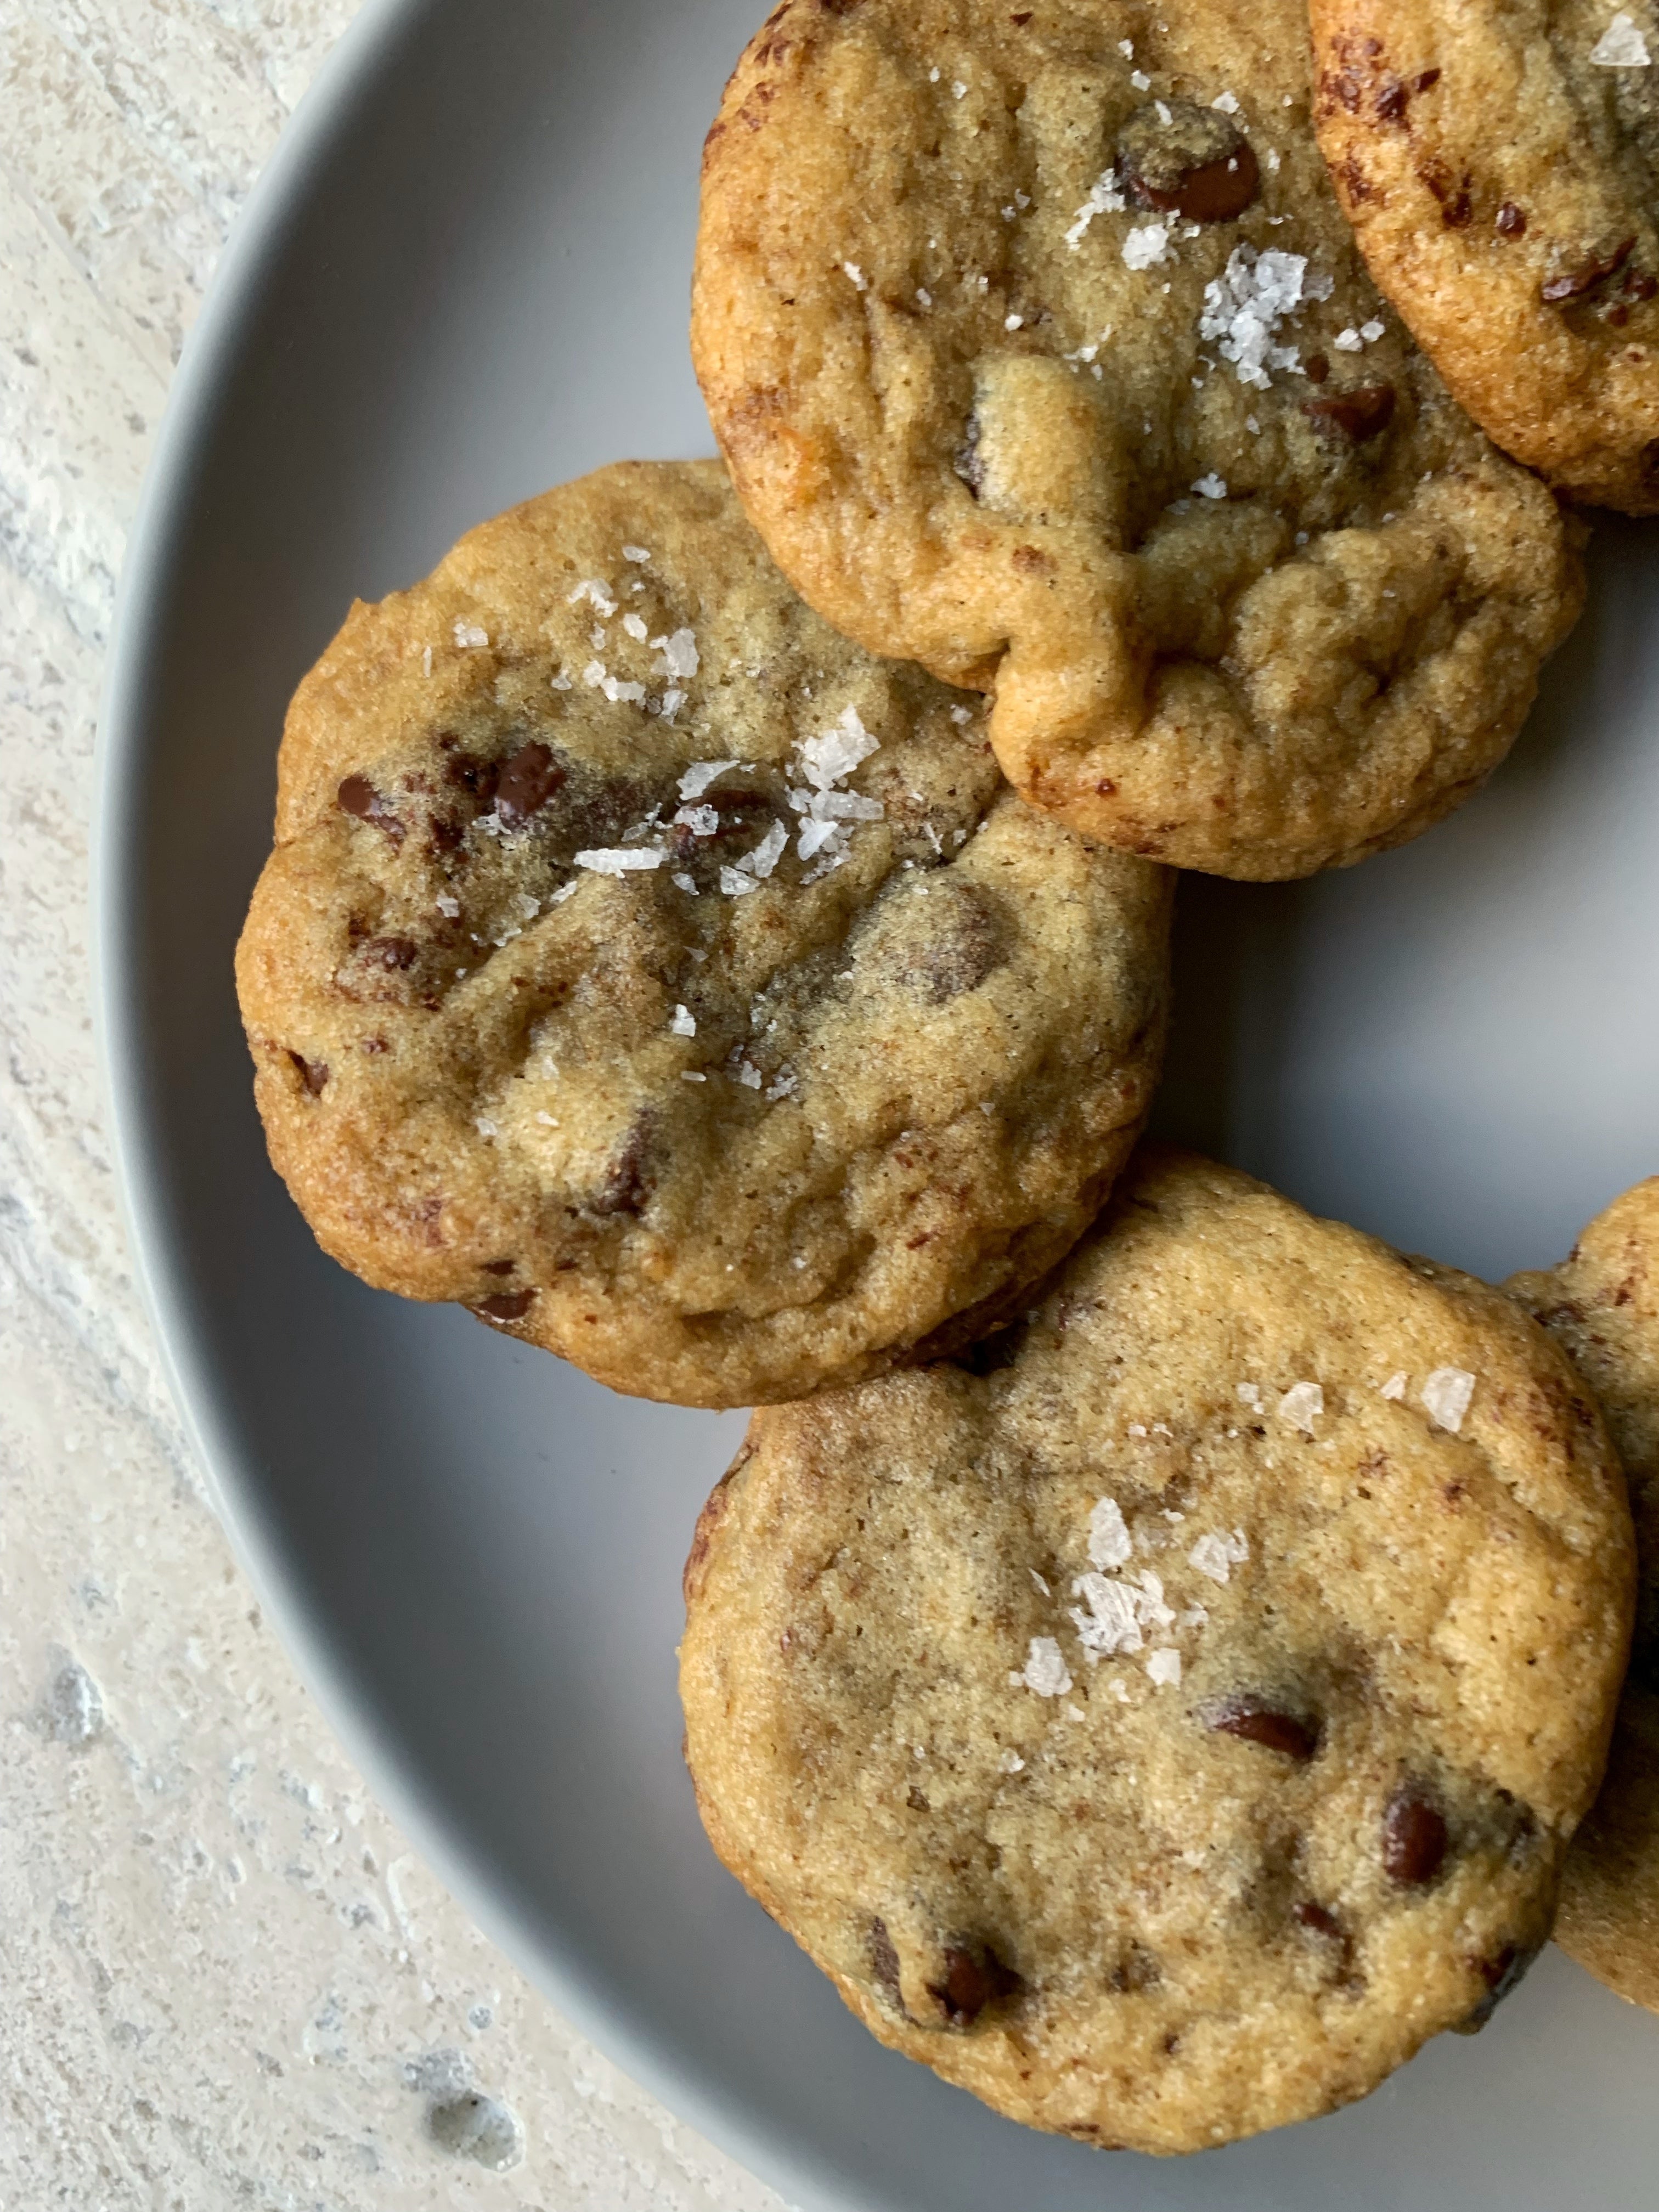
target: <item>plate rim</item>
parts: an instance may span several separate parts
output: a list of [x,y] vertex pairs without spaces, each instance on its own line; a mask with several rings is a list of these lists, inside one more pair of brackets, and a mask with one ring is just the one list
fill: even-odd
[[331,1622],[316,1605],[266,1506],[258,1471],[238,1453],[219,1411],[216,1378],[198,1338],[153,1157],[160,1127],[149,1086],[139,1001],[143,957],[129,916],[142,905],[144,846],[141,817],[151,744],[149,672],[169,605],[179,538],[191,517],[201,450],[210,433],[222,386],[284,234],[315,173],[415,21],[446,0],[363,0],[286,123],[230,230],[173,377],[122,562],[95,728],[88,877],[93,1029],[100,1103],[111,1146],[119,1218],[161,1374],[218,1524],[310,1698],[380,1804],[407,1835],[460,1909],[575,2030],[670,2113],[794,2207],[863,2212],[790,2130],[767,2120],[740,2096],[686,2069],[674,2040],[656,2033],[501,1887],[421,1777],[411,1756],[382,1738]]

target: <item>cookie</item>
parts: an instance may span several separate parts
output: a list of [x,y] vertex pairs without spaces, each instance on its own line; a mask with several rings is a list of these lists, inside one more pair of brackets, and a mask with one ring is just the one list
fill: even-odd
[[1589,1225],[1570,1260],[1553,1271],[1516,1277],[1508,1288],[1557,1337],[1598,1398],[1628,1475],[1640,1565],[1636,1631],[1629,1674],[1619,1710],[1607,1780],[1568,1856],[1556,1938],[1568,1953],[1620,1995],[1659,2012],[1659,1178],[1630,1190]]
[[238,953],[238,981],[271,1157],[325,1249],[373,1284],[417,1298],[453,1300],[627,1392],[717,1407],[799,1395],[940,1341],[965,1340],[1059,1260],[1090,1223],[1144,1118],[1158,1071],[1164,1016],[1170,878],[1162,868],[1094,848],[1023,805],[995,769],[979,706],[912,667],[873,660],[805,608],[766,559],[717,465],[618,466],[533,501],[465,538],[425,584],[352,614],[294,700],[282,746],[276,834]]
[[689,1761],[707,1829],[725,1863],[808,1951],[875,2034],[1017,2119],[1102,2145],[1188,2151],[1320,2112],[1365,2094],[1438,2029],[1480,2024],[1548,1933],[1563,1854],[1600,1777],[1629,1636],[1632,1542],[1623,1484],[1598,1413],[1559,1350],[1501,1292],[1309,1215],[1249,1178],[1188,1158],[1148,1152],[1132,1164],[1104,1218],[1031,1318],[978,1355],[756,1415],[742,1455],[705,1510],[689,1565],[682,1677]]
[[1508,0],[1501,6],[1455,0],[1313,0],[1319,139],[1372,273],[1461,401],[1500,446],[1576,497],[1639,514],[1659,512],[1659,8],[1644,0]]
[[914,656],[950,682],[994,690],[992,743],[1023,794],[1099,841],[1194,869],[1257,879],[1300,876],[1402,842],[1449,811],[1503,759],[1533,699],[1540,664],[1572,623],[1583,593],[1574,525],[1469,423],[1367,276],[1312,139],[1307,27],[1300,0],[1188,0],[1157,9],[1127,0],[1052,0],[1017,12],[979,0],[790,0],[744,57],[708,144],[694,304],[693,350],[714,427],[750,515],[803,596],[871,650]]

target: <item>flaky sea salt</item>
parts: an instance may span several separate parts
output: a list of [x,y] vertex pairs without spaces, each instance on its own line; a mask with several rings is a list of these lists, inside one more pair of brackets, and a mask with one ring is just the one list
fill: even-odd
[[1335,350],[1347,353],[1358,353],[1363,350],[1364,342],[1357,328],[1349,327],[1338,333],[1332,343]]
[[1262,1407],[1262,1397],[1261,1386],[1254,1382],[1244,1382],[1236,1385],[1236,1394],[1240,1401],[1255,1411],[1261,1411]]
[[458,617],[453,625],[453,635],[456,646],[464,650],[484,649],[490,642],[488,632],[483,626]]
[[1236,246],[1222,276],[1206,283],[1199,328],[1201,339],[1216,342],[1223,356],[1233,364],[1241,381],[1255,388],[1267,389],[1272,370],[1295,368],[1298,358],[1294,349],[1273,343],[1279,325],[1308,297],[1318,296],[1308,278],[1307,258],[1273,249],[1259,252],[1249,246]]
[[1097,214],[1126,212],[1127,203],[1117,183],[1115,170],[1106,170],[1091,188],[1085,201],[1078,210],[1075,221],[1065,234],[1066,245],[1073,251],[1078,250],[1090,226]]
[[605,582],[599,579],[583,579],[568,596],[568,604],[574,606],[586,602],[592,605],[601,616],[608,619],[616,613],[617,603]]
[[689,628],[681,628],[671,635],[650,640],[652,648],[661,653],[662,659],[658,672],[680,681],[696,677],[700,665],[700,656],[694,631]]
[[1218,474],[1212,472],[1194,482],[1191,489],[1207,501],[1224,501],[1228,495],[1227,481]]
[[1295,1383],[1280,1398],[1277,1412],[1280,1419],[1307,1434],[1312,1435],[1313,1422],[1324,1413],[1324,1399],[1322,1387],[1315,1382],[1304,1381]]
[[720,824],[718,808],[711,805],[692,805],[680,807],[672,818],[672,826],[684,827],[694,837],[705,838],[715,836]]
[[1359,326],[1359,336],[1369,343],[1375,343],[1385,335],[1385,325],[1380,319],[1371,319]]
[[1087,1549],[1091,1565],[1097,1569],[1107,1570],[1125,1565],[1132,1556],[1133,1544],[1121,1509],[1115,1499],[1104,1497],[1097,1503],[1091,1516]]
[[647,848],[592,848],[577,853],[574,857],[575,866],[592,872],[620,877],[630,872],[655,870],[662,865],[665,856],[661,850]]
[[1145,92],[1150,90],[1152,81],[1150,76],[1143,70],[1137,69],[1131,72],[1130,82],[1133,87],[1139,91]]
[[1213,109],[1230,115],[1236,115],[1239,111],[1239,103],[1235,94],[1230,90],[1225,90],[1213,100],[1211,106]]
[[680,777],[678,787],[679,798],[685,802],[698,799],[720,776],[741,764],[735,759],[728,758],[693,763]]
[[798,749],[803,775],[816,789],[825,792],[852,772],[879,748],[880,741],[867,732],[855,708],[848,706],[830,729],[803,740]]
[[1188,1564],[1223,1587],[1229,1582],[1232,1565],[1246,1562],[1249,1556],[1248,1541],[1240,1529],[1227,1534],[1211,1533],[1200,1537],[1188,1553]]
[[1172,229],[1170,224],[1154,221],[1139,224],[1131,228],[1123,239],[1121,250],[1124,264],[1133,270],[1142,270],[1164,264],[1170,258],[1169,249]]
[[460,901],[457,898],[448,894],[439,894],[435,901],[436,908],[447,918],[453,919],[459,917],[461,910]]
[[1012,1750],[1004,1750],[999,1760],[999,1771],[1006,1774],[1013,1775],[1024,1771],[1025,1764],[1022,1757]]
[[1640,68],[1650,66],[1651,58],[1644,34],[1628,14],[1621,10],[1614,15],[1605,33],[1589,53],[1590,63],[1606,68]]
[[1437,1425],[1454,1434],[1460,1432],[1476,1387],[1476,1376],[1468,1370],[1449,1366],[1435,1370],[1426,1377],[1421,1394],[1421,1402]]
[[697,1022],[684,1004],[677,1004],[669,1027],[671,1034],[686,1037],[694,1037],[697,1032]]
[[626,633],[638,641],[644,642],[648,635],[647,627],[642,617],[636,613],[630,611],[623,616],[622,627]]
[[1069,1608],[1085,1652],[1095,1660],[1118,1652],[1134,1652],[1142,1649],[1141,1610],[1133,1588],[1095,1571],[1076,1578],[1072,1593],[1083,1598],[1088,1609]]
[[629,562],[637,565],[646,565],[650,562],[652,556],[649,550],[642,546],[624,544],[622,550],[624,559]]
[[1182,1678],[1182,1659],[1178,1650],[1170,1646],[1153,1650],[1146,1659],[1146,1670],[1150,1680],[1158,1686],[1178,1686]]
[[1068,1693],[1073,1686],[1073,1679],[1056,1639],[1039,1636],[1030,1640],[1027,1662],[1023,1670],[1010,1676],[1012,1686],[1022,1685],[1044,1698],[1056,1698]]
[[1408,1379],[1407,1376],[1404,1370],[1395,1372],[1380,1386],[1380,1395],[1386,1400],[1395,1401],[1402,1401],[1406,1395]]
[[863,293],[867,288],[867,282],[860,265],[850,261],[842,264],[843,271],[857,290]]

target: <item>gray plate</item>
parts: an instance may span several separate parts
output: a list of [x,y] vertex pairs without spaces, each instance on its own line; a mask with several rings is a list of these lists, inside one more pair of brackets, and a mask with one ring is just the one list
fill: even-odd
[[[732,1449],[741,1423],[625,1401],[449,1310],[423,1310],[368,1291],[322,1258],[265,1164],[231,988],[231,948],[267,838],[283,704],[348,605],[422,574],[465,525],[607,459],[708,451],[684,334],[700,137],[760,0],[423,0],[368,7],[273,161],[185,359],[131,558],[104,731],[100,882],[104,1042],[137,1247],[180,1401],[248,1569],[350,1749],[485,1926],[618,2061],[799,2203],[872,2212],[1072,2207],[1550,2209],[1592,2192],[1605,2212],[1649,2212],[1659,2165],[1659,2022],[1627,2009],[1553,1953],[1481,2039],[1443,2039],[1369,2103],[1328,2121],[1176,2165],[1102,2155],[1014,2129],[867,2039],[804,1958],[720,1870],[702,1839],[678,1752],[678,1572],[698,1504]],[[1583,1218],[1658,1161],[1659,532],[1604,526],[1590,612],[1512,762],[1486,795],[1419,845],[1341,878],[1274,891],[1188,884],[1179,948],[1182,1005],[1164,1124],[1367,1229],[1489,1273],[1558,1257]]]

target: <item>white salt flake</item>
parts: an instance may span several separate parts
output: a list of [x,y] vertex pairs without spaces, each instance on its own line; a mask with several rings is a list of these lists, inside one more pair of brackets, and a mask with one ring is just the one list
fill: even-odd
[[1236,1395],[1240,1401],[1253,1410],[1261,1411],[1262,1407],[1262,1398],[1261,1386],[1254,1382],[1245,1382],[1236,1385]]
[[728,896],[736,897],[744,896],[758,889],[759,884],[757,878],[739,869],[723,865],[720,871],[719,882],[720,890]]
[[704,1084],[708,1080],[707,1076],[704,1073],[685,1070],[681,1072],[681,1079],[688,1083]]
[[449,919],[458,918],[461,911],[460,902],[458,898],[447,894],[439,894],[434,902],[438,910]]
[[599,614],[608,619],[616,613],[617,603],[606,585],[600,579],[583,579],[568,596],[568,604],[574,606],[586,602],[592,605]]
[[671,1034],[693,1038],[697,1033],[697,1023],[684,1005],[677,1003],[669,1027]]
[[682,628],[670,635],[650,640],[652,647],[662,654],[662,662],[658,672],[677,680],[684,680],[696,677],[699,671],[700,657],[694,631],[689,628]]
[[1193,483],[1191,489],[1205,499],[1212,501],[1224,501],[1229,494],[1226,480],[1216,473],[1212,472]]
[[597,659],[592,659],[582,670],[582,681],[590,688],[597,688],[606,680],[606,670],[604,663]]
[[1144,1644],[1138,1595],[1131,1587],[1095,1571],[1079,1577],[1073,1583],[1073,1595],[1083,1597],[1089,1609],[1086,1613],[1077,1607],[1069,1608],[1081,1644],[1092,1661],[1119,1651],[1132,1652],[1141,1650]]
[[1297,1382],[1282,1395],[1277,1409],[1280,1419],[1306,1434],[1311,1435],[1314,1420],[1324,1413],[1324,1400],[1322,1386],[1311,1382]]
[[1420,1401],[1437,1425],[1454,1434],[1460,1432],[1476,1387],[1476,1376],[1468,1370],[1450,1366],[1434,1370],[1425,1381]]
[[761,1088],[763,1080],[760,1070],[747,1060],[742,1060],[738,1062],[734,1071],[736,1080],[744,1087],[757,1090]]
[[862,292],[867,289],[867,281],[860,265],[850,261],[842,264],[843,271],[857,290]]
[[792,1096],[799,1087],[799,1078],[794,1072],[787,1070],[781,1073],[775,1079],[766,1090],[765,1095],[769,1100],[775,1101]]
[[1230,115],[1237,114],[1239,111],[1239,103],[1235,94],[1230,90],[1225,90],[1212,102],[1212,108]]
[[1280,324],[1308,297],[1318,296],[1308,278],[1307,258],[1272,249],[1259,252],[1247,245],[1235,248],[1222,276],[1206,283],[1199,328],[1200,338],[1217,342],[1222,356],[1234,365],[1239,380],[1255,388],[1267,389],[1273,370],[1295,368],[1298,360],[1294,349],[1273,343]]
[[1265,164],[1270,173],[1277,173],[1280,168],[1282,158],[1278,149],[1270,148],[1267,151],[1265,159]]
[[817,791],[825,792],[854,771],[860,763],[880,748],[880,741],[867,732],[855,708],[848,706],[830,729],[802,741],[798,750],[803,775]]
[[550,688],[556,691],[563,692],[570,690],[573,687],[572,678],[563,666],[550,679]]
[[925,309],[932,308],[933,301],[932,294],[925,288],[918,288],[915,295],[918,304]]
[[612,703],[641,704],[646,699],[646,688],[643,684],[636,682],[624,682],[607,674],[601,679],[597,687],[605,697]]
[[1158,1686],[1178,1686],[1182,1678],[1182,1661],[1180,1652],[1171,1646],[1153,1650],[1147,1657],[1146,1670],[1150,1680]]
[[1210,1617],[1207,1608],[1201,1605],[1196,1605],[1182,1612],[1178,1617],[1176,1626],[1182,1628],[1191,1630],[1200,1629],[1207,1625]]
[[1628,14],[1621,10],[1614,15],[1604,34],[1591,51],[1589,59],[1595,65],[1608,68],[1644,68],[1650,65],[1651,58],[1642,32]]
[[1142,270],[1164,264],[1170,258],[1169,248],[1172,226],[1154,221],[1133,227],[1123,239],[1121,250],[1124,263],[1131,270]]
[[696,896],[699,895],[695,879],[690,873],[683,872],[674,872],[671,878],[676,886],[690,896]]
[[1029,1569],[1029,1572],[1033,1583],[1041,1595],[1047,1598],[1052,1596],[1052,1590],[1047,1580],[1036,1569]]
[[661,702],[660,711],[663,719],[672,723],[685,697],[684,691],[677,688],[671,688],[665,692]]
[[647,627],[642,617],[636,613],[630,611],[623,617],[623,627],[625,632],[638,641],[644,642],[647,636]]
[[684,801],[697,799],[723,774],[740,765],[737,759],[701,761],[692,763],[680,777],[678,787],[679,798]]
[[1134,52],[1134,46],[1133,40],[1126,38],[1118,42],[1118,51],[1126,59],[1133,59]]
[[1133,1544],[1122,1511],[1115,1500],[1105,1497],[1097,1503],[1091,1516],[1088,1541],[1088,1555],[1092,1567],[1105,1570],[1126,1565],[1132,1556]]
[[1364,342],[1358,329],[1349,327],[1338,333],[1332,343],[1336,350],[1347,353],[1358,353],[1364,349]]
[[1232,1565],[1246,1562],[1249,1556],[1249,1546],[1242,1530],[1235,1530],[1231,1534],[1210,1533],[1200,1538],[1188,1555],[1190,1565],[1222,1586],[1228,1583]]
[[665,856],[660,849],[641,848],[592,848],[579,852],[574,857],[575,866],[592,872],[619,877],[630,872],[655,870],[662,865]]
[[1160,99],[1155,101],[1154,106],[1160,123],[1167,129],[1172,127],[1174,120],[1172,110],[1164,100]]
[[1041,1697],[1055,1698],[1066,1695],[1073,1687],[1073,1678],[1055,1638],[1040,1637],[1030,1640],[1028,1657],[1024,1669],[1010,1676],[1012,1686],[1022,1684]]
[[488,631],[480,625],[458,617],[453,626],[453,639],[457,647],[465,650],[483,649],[488,647],[489,641]]
[[551,896],[549,904],[555,906],[562,904],[575,895],[580,887],[580,878],[569,882]]
[[1005,329],[1009,331],[1014,331],[1023,327],[1024,317],[1017,313],[1012,313],[1005,319]]
[[706,838],[716,834],[720,826],[720,815],[717,808],[711,805],[682,805],[672,818],[672,826],[685,827],[695,837]]
[[481,1115],[476,1119],[475,1126],[478,1133],[487,1140],[494,1139],[500,1134],[499,1126],[493,1119]]
[[422,659],[423,676],[429,678],[432,673],[433,659],[433,647],[428,644],[423,648]]
[[1133,87],[1139,91],[1145,92],[1150,90],[1152,81],[1150,76],[1141,70],[1138,69],[1131,72],[1130,82]]
[[1384,1399],[1395,1401],[1402,1401],[1406,1395],[1408,1379],[1405,1371],[1401,1370],[1395,1373],[1380,1386],[1380,1394]]
[[1359,336],[1369,343],[1375,343],[1386,335],[1386,326],[1380,319],[1373,319],[1359,325]]
[[965,97],[969,88],[963,81],[953,81],[952,92],[955,98],[959,100]]
[[1006,1750],[1001,1754],[999,1762],[999,1771],[1008,1775],[1018,1774],[1024,1770],[1025,1762],[1018,1754],[1011,1750]]

